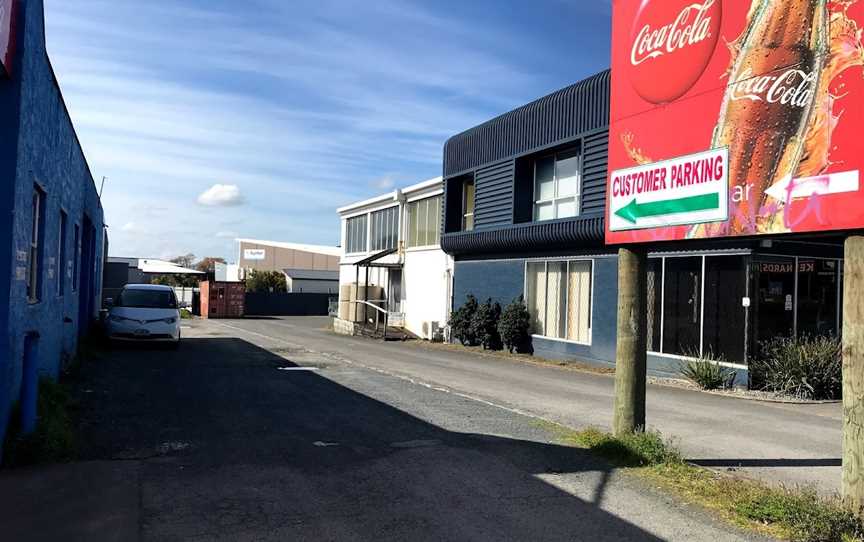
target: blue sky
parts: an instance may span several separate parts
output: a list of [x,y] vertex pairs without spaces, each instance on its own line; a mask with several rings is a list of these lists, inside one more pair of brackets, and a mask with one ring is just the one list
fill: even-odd
[[544,2],[456,1],[206,0],[45,0],[49,52],[95,178],[108,177],[103,198],[113,255],[168,257],[188,252],[232,258],[232,239],[237,236],[320,244],[338,244],[337,206],[440,175],[442,146],[447,137],[599,71],[608,65],[610,13],[609,0],[548,0]]

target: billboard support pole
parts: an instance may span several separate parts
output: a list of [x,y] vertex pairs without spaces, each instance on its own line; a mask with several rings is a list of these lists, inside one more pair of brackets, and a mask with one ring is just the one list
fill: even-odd
[[615,391],[613,419],[613,433],[617,436],[644,430],[645,420],[647,325],[647,249],[640,247],[619,248],[618,267],[618,300]]
[[842,353],[843,446],[842,467],[842,495],[847,504],[855,511],[859,513],[864,509],[864,302],[864,236],[850,236],[845,240],[844,255]]

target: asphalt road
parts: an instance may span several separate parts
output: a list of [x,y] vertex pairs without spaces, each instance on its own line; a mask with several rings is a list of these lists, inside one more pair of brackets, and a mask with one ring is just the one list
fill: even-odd
[[[316,328],[320,320],[257,320],[192,323],[180,351],[119,350],[85,366],[80,394],[85,460],[64,476],[70,485],[66,492],[96,502],[86,510],[72,499],[56,500],[51,505],[70,508],[87,527],[88,537],[69,535],[63,539],[131,539],[117,534],[133,532],[142,540],[591,540],[667,540],[708,541],[753,539],[603,464],[583,451],[555,444],[554,435],[536,419],[506,407],[363,365],[397,358],[441,368],[438,359],[407,345],[386,345],[332,336]],[[21,510],[17,518],[4,517],[4,539],[53,539],[62,509]],[[0,490],[38,495],[34,485],[0,479]],[[508,393],[533,395],[530,385],[516,384]],[[468,361],[462,372],[478,371]]]
[[[647,425],[675,439],[689,459],[710,467],[789,486],[811,485],[826,495],[836,493],[840,488],[842,439],[842,406],[836,403],[799,405],[759,402],[664,386],[649,385],[647,396]],[[612,376],[592,374],[425,346],[420,343],[381,343],[360,338],[336,337],[327,331],[328,318],[281,318],[259,320],[227,321],[217,324],[250,340],[274,337],[331,355],[344,357],[362,365],[473,397],[576,428],[588,426],[610,428],[615,381]]]

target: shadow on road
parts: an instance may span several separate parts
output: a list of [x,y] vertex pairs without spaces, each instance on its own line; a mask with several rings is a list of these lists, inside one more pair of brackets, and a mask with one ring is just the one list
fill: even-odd
[[[186,338],[180,351],[125,350],[84,368],[81,396],[81,424],[87,460],[140,459],[144,537],[158,539],[200,539],[327,540],[361,539],[438,540],[660,540],[655,536],[600,508],[610,468],[582,450],[538,442],[446,430],[324,378],[326,363],[306,368],[237,338]],[[585,500],[559,489],[536,476],[583,472],[592,480]],[[447,402],[454,399],[441,393],[439,409],[454,408],[454,416],[466,416]]]

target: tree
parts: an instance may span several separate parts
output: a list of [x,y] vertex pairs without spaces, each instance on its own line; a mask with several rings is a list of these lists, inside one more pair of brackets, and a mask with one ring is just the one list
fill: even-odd
[[511,352],[526,353],[533,353],[530,331],[531,325],[531,318],[522,296],[520,296],[505,308],[501,316],[498,326],[498,331],[505,347]]
[[221,257],[204,257],[193,267],[197,270],[206,273],[213,272],[215,269],[215,264],[219,263],[223,264],[226,263],[225,259]]
[[469,293],[466,298],[466,302],[460,307],[452,312],[449,323],[453,337],[460,341],[465,346],[477,346],[477,339],[472,330],[472,324],[478,305],[476,298]]
[[471,326],[471,332],[478,342],[483,346],[484,350],[499,350],[502,348],[500,335],[497,328],[502,312],[500,304],[496,302],[494,304],[490,298],[478,307],[472,319]]
[[246,292],[260,292],[283,293],[287,292],[287,283],[284,273],[277,271],[262,271],[252,270],[246,280]]
[[189,252],[188,254],[176,257],[168,261],[182,267],[189,268],[193,268],[195,260],[195,255]]

